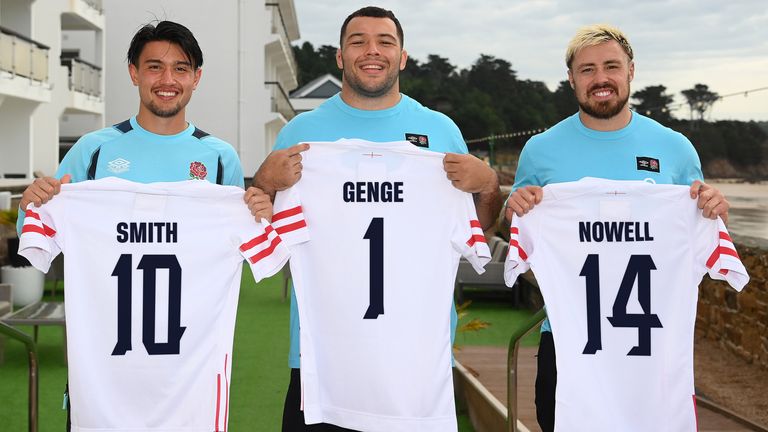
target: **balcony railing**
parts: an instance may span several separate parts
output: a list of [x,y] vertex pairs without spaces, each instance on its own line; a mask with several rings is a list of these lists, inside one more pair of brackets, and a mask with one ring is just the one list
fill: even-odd
[[271,88],[271,111],[273,112],[280,113],[286,120],[290,120],[297,114],[291,103],[289,97],[283,89],[279,82],[268,81],[264,84]]
[[291,45],[291,40],[287,33],[284,19],[278,3],[266,3],[265,6],[269,7],[271,12],[271,33],[276,34],[280,36],[287,50],[286,54],[288,58],[286,60],[290,66],[289,66],[294,72],[298,69]]
[[101,68],[78,58],[71,58],[61,57],[61,64],[68,67],[69,71],[69,87],[71,90],[87,94],[91,96],[101,97]]
[[0,27],[0,70],[8,72],[12,74],[29,78],[37,81],[44,82],[48,82],[48,61],[49,47],[44,45],[6,28]]

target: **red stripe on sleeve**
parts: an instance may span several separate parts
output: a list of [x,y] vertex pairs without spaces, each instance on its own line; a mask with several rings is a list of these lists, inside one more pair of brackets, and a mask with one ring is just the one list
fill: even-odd
[[720,253],[723,254],[733,256],[739,259],[741,259],[740,258],[736,250],[728,247],[721,246],[720,249]]
[[221,392],[221,374],[217,374],[217,390],[216,403],[215,426],[215,432],[220,432],[219,425],[220,402]]
[[270,245],[270,246],[249,258],[249,260],[253,265],[259,261],[272,253],[278,244],[280,244],[282,240],[280,237],[275,237]]
[[706,263],[707,268],[712,268],[713,266],[722,254],[737,257],[735,258],[740,259],[739,254],[733,249],[728,247],[720,246],[713,251]]
[[37,213],[32,210],[26,210],[25,213],[25,217],[30,217],[37,220],[40,220],[40,217],[38,213]]
[[475,234],[470,237],[470,239],[466,242],[469,247],[473,247],[476,243],[486,243],[486,240],[484,236],[485,235]]
[[49,237],[53,237],[57,232],[45,224],[42,228],[36,225],[29,224],[25,224],[22,228],[22,234],[29,232],[38,233]]
[[732,239],[731,238],[727,232],[721,231],[719,233],[719,238],[723,240],[726,240],[732,243],[733,243]]
[[470,226],[473,228],[478,228],[482,229],[482,226],[478,220],[470,220]]
[[265,229],[264,233],[252,239],[247,242],[242,244],[239,248],[243,252],[256,246],[262,243],[268,239],[268,235],[275,229],[269,224]]
[[528,257],[526,253],[520,245],[516,239],[510,239],[510,245],[516,247],[518,251],[518,255],[524,260],[527,261]]
[[278,234],[282,234],[300,229],[306,227],[307,225],[305,220],[301,220],[287,225],[277,227],[276,230]]
[[519,234],[519,228],[517,227],[511,227],[510,230],[510,234]]
[[712,267],[719,258],[720,254],[719,247],[716,247],[706,262],[706,267],[708,268],[712,268]]
[[42,234],[40,235],[45,235],[45,229],[36,225],[29,224],[25,224],[22,229],[22,234],[30,232],[37,233]]
[[272,221],[273,223],[285,218],[296,215],[302,213],[302,206],[298,206],[293,208],[289,209],[276,213],[272,216]]

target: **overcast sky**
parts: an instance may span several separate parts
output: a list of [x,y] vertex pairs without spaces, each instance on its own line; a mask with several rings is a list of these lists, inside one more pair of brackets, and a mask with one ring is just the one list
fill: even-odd
[[[633,92],[649,85],[664,84],[677,102],[685,101],[679,92],[701,82],[721,95],[768,87],[768,2],[764,0],[633,0],[610,1],[586,0],[390,0],[378,3],[354,0],[337,1],[294,0],[302,41],[308,41],[317,47],[324,44],[337,46],[340,25],[348,14],[362,6],[376,5],[392,9],[404,27],[406,51],[417,60],[424,61],[429,53],[441,55],[460,68],[467,68],[483,53],[510,61],[519,78],[543,81],[553,90],[566,76],[564,53],[567,43],[579,26],[596,23],[610,23],[622,29],[630,40],[635,53],[636,72],[632,87]],[[768,120],[768,90],[726,98],[714,105],[711,119]],[[686,106],[675,112],[676,116],[686,118],[689,114]]]

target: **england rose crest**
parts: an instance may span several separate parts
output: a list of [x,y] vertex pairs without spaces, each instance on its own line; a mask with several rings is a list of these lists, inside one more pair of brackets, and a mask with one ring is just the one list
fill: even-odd
[[203,180],[207,177],[207,170],[204,164],[200,162],[192,162],[190,165],[190,179]]

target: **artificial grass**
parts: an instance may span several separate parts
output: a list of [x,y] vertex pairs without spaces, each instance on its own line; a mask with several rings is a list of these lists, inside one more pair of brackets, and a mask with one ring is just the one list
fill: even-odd
[[[533,315],[533,311],[515,308],[510,301],[486,296],[474,295],[469,288],[465,293],[466,298],[473,301],[466,310],[467,315],[460,320],[459,326],[472,319],[477,319],[490,323],[488,327],[478,331],[459,331],[456,336],[455,343],[458,347],[465,345],[480,345],[506,347],[509,345],[511,335]],[[538,346],[539,340],[539,331],[537,327],[522,339],[521,346]]]
[[[66,380],[66,367],[63,350],[63,328],[58,326],[40,326],[38,335],[37,350],[39,362],[39,432],[63,430],[66,420],[66,413],[61,409]],[[26,431],[28,410],[28,358],[24,344],[5,337],[5,361],[0,366],[0,431]],[[19,326],[20,330],[32,336],[34,329],[30,326]],[[63,295],[59,294],[54,297],[45,297],[49,300],[62,301]]]
[[249,268],[244,267],[239,303],[234,343],[233,364],[230,404],[230,427],[232,431],[280,431],[282,418],[283,404],[290,374],[288,366],[289,332],[289,313],[290,299],[282,300],[282,277],[278,275],[255,284]]
[[[289,301],[282,301],[282,277],[278,275],[255,284],[249,270],[245,266],[244,271],[236,326],[230,399],[230,417],[229,426],[232,431],[272,432],[280,430],[283,402],[289,379],[289,369],[287,365]],[[62,409],[62,395],[66,380],[66,367],[62,350],[63,336],[61,327],[40,327],[38,345],[40,386],[39,391],[39,432],[63,431],[67,415]],[[0,367],[0,431],[27,431],[27,356],[22,343],[5,338],[5,361]],[[489,345],[506,346],[514,328],[530,316],[530,312],[516,310],[504,302],[476,300],[468,309],[468,315],[462,322],[476,317],[492,324],[489,328],[474,333],[461,333],[456,337],[459,345]],[[459,417],[459,432],[473,432],[468,417],[463,415]],[[525,339],[523,344],[537,344],[538,332]],[[62,294],[50,297],[46,288],[46,299],[62,301]],[[32,327],[19,327],[23,331],[32,334]]]

